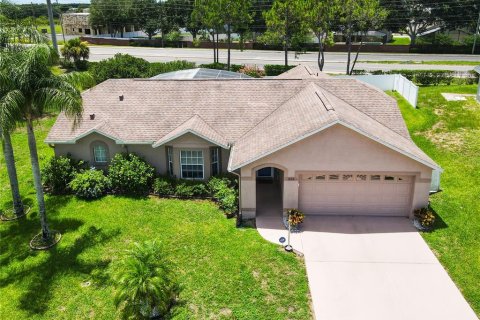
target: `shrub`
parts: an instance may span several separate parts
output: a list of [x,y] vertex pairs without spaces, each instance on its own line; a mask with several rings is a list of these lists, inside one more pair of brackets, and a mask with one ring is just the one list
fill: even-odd
[[139,319],[164,318],[168,313],[179,292],[179,287],[176,281],[173,270],[170,263],[162,252],[160,245],[154,241],[147,241],[141,244],[135,243],[132,249],[127,251],[124,257],[116,264],[114,264],[112,270],[115,287],[115,294],[114,298],[115,304],[122,317],[128,319]]
[[75,194],[77,196],[84,199],[95,199],[104,196],[110,185],[109,180],[100,170],[91,169],[85,171],[81,173],[77,173],[74,179],[70,182],[69,186]]
[[194,196],[202,197],[207,196],[209,195],[209,191],[207,185],[202,181],[192,181],[189,183],[192,188],[192,189]]
[[231,214],[237,212],[238,207],[237,205],[238,201],[238,197],[236,189],[228,188],[223,190],[222,189],[221,196],[218,201],[219,203],[220,209],[221,209],[227,213]]
[[166,63],[159,62],[151,63],[150,66],[149,77],[152,77],[159,74],[164,73],[175,71],[195,68],[196,64],[193,62],[191,62],[183,60],[175,60],[177,61],[165,62]]
[[182,198],[190,198],[194,196],[194,190],[193,186],[188,184],[185,182],[180,182],[182,183],[178,183],[175,187],[175,195]]
[[208,186],[213,197],[218,201],[219,207],[227,213],[233,213],[237,211],[238,207],[238,193],[236,189],[235,182],[232,182],[231,177],[220,176],[209,178]]
[[303,223],[304,219],[305,216],[303,212],[297,209],[289,209],[287,212],[288,217],[288,221],[291,226],[296,226],[302,223]]
[[276,76],[281,74],[293,68],[295,66],[276,65],[270,65],[266,64],[268,65],[264,65],[265,75],[268,76]]
[[420,209],[416,209],[414,212],[414,216],[420,223],[422,227],[427,228],[432,228],[435,222],[435,216],[431,209],[429,207],[425,207]]
[[261,69],[260,69],[256,66],[245,66],[239,70],[239,72],[247,75],[254,78],[260,78],[265,76],[265,72]]
[[110,165],[108,175],[109,179],[110,179],[113,191],[119,194],[132,195],[144,195],[149,193],[154,177],[155,169],[144,160],[135,154],[116,154],[113,158]]
[[415,74],[414,81],[419,84],[424,85],[434,85],[445,84],[450,85],[453,80],[453,71],[443,70],[418,70]]
[[171,179],[167,178],[160,177],[155,179],[153,185],[153,189],[154,193],[158,195],[163,196],[173,195],[174,193],[174,189],[173,184]]
[[49,192],[53,194],[64,194],[70,192],[69,184],[74,178],[79,169],[83,165],[83,161],[76,161],[68,157],[60,156],[62,157],[52,157],[45,165],[42,169],[42,178],[44,187],[46,187]]
[[[222,70],[228,70],[228,68],[227,64],[221,63],[212,63],[210,64],[202,64],[198,67],[204,68]],[[245,66],[243,65],[230,64],[230,71],[235,72],[237,72]]]
[[90,65],[90,72],[98,84],[108,79],[135,78],[144,78],[150,76],[150,64],[146,60],[126,54],[117,53],[113,58],[110,58]]

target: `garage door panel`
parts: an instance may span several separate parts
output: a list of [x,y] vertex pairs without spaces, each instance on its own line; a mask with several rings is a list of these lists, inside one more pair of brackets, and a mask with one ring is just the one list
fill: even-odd
[[[372,215],[401,216],[406,216],[409,214],[413,181],[413,177],[405,176],[385,176],[372,173],[350,174],[344,174],[340,173],[334,175],[335,180],[329,180],[331,175],[323,173],[319,173],[301,178],[299,196],[299,206],[301,210],[308,214]],[[325,175],[326,180],[316,180],[314,176]]]

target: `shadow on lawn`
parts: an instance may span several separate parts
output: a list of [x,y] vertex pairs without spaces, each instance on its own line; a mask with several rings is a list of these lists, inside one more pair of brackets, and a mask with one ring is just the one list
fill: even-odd
[[[50,227],[61,232],[63,237],[59,244],[46,251],[32,251],[28,245],[33,236],[40,232],[40,224],[37,209],[33,208],[31,213],[25,218],[5,224],[1,229],[0,256],[0,264],[3,270],[0,280],[0,288],[4,287],[17,282],[25,286],[18,302],[19,307],[32,315],[42,314],[47,310],[49,301],[53,293],[51,287],[58,279],[66,274],[79,275],[92,280],[97,284],[105,283],[107,279],[106,271],[111,259],[81,260],[77,258],[85,251],[105,243],[119,234],[118,230],[106,232],[92,225],[80,234],[77,233],[84,224],[80,219],[66,218],[59,218],[59,212],[72,198],[67,196],[49,198],[46,200],[47,212]],[[28,258],[33,258],[26,263],[22,263]],[[46,259],[40,259],[40,255],[45,255]]]

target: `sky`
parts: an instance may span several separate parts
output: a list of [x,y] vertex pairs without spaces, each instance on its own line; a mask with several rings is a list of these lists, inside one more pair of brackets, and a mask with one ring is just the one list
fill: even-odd
[[[40,3],[46,3],[46,0],[12,0],[10,1],[17,4],[21,4]],[[55,2],[62,3],[68,3],[66,4],[75,3],[90,3],[90,0],[51,0],[52,3],[57,3]]]

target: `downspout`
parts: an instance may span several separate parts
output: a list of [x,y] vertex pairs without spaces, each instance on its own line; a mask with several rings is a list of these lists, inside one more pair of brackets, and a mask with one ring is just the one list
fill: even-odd
[[241,176],[240,174],[235,172],[236,171],[232,171],[230,172],[238,176],[238,187],[239,191],[238,192],[238,212],[237,216],[236,227],[240,227],[241,225],[242,218],[241,201]]

